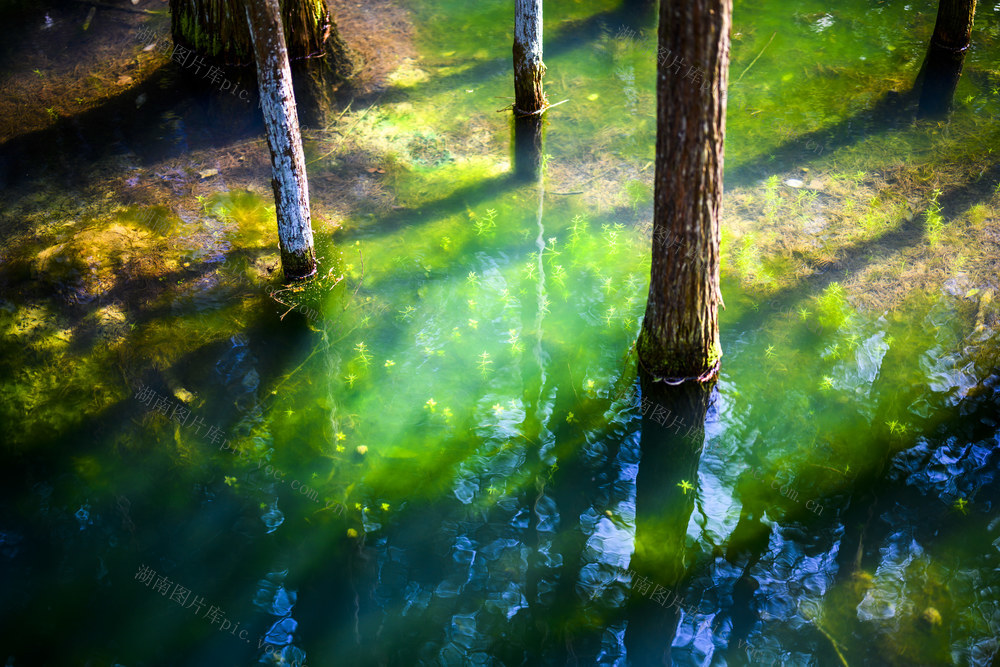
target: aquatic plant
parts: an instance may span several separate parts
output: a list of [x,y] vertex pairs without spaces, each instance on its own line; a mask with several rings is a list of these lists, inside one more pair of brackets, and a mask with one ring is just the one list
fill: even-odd
[[941,232],[944,226],[944,220],[941,214],[942,208],[938,201],[941,194],[941,189],[934,189],[926,207],[925,214],[925,235],[932,248],[938,244]]
[[618,248],[618,238],[619,234],[625,227],[619,223],[614,223],[612,224],[602,224],[602,239],[609,252],[612,254],[616,253]]
[[562,287],[565,287],[565,282],[567,275],[565,270],[562,265],[555,265],[552,276],[552,280],[556,283]]
[[494,231],[496,227],[495,219],[496,217],[496,209],[487,209],[485,215],[479,216],[470,211],[469,216],[473,221],[477,231],[477,235],[482,235],[486,233]]
[[519,332],[515,329],[510,329],[508,332],[509,339],[506,341],[511,347],[512,351],[516,353],[523,351],[523,346],[519,341]]
[[578,214],[572,218],[571,223],[570,245],[575,246],[583,232],[586,230],[587,224],[582,215]]
[[363,363],[367,365],[371,359],[368,355],[369,350],[364,342],[360,342],[355,345],[355,349],[358,353],[357,359]]
[[740,240],[733,257],[732,262],[735,266],[738,275],[744,283],[749,283],[755,282],[762,271],[762,266],[759,248],[757,242],[757,235],[753,232],[747,232]]
[[[816,316],[815,321],[822,327],[828,330],[841,328],[849,320],[851,309],[846,300],[846,295],[839,282],[831,282],[820,295],[813,300],[813,304]],[[805,320],[809,315],[801,316]]]
[[503,302],[505,309],[509,307],[518,303],[516,298],[511,294],[507,288],[502,288],[501,291],[500,297]]
[[523,269],[523,273],[526,279],[533,280],[536,278],[537,264],[537,253],[532,252],[529,256],[529,260],[525,262]]
[[484,351],[479,355],[477,365],[484,377],[487,375],[489,368],[493,363],[488,352]]
[[630,206],[634,209],[637,209],[640,202],[651,200],[652,192],[649,186],[643,182],[635,179],[626,182],[624,189]]
[[776,215],[780,207],[780,199],[778,195],[778,188],[780,181],[779,176],[773,175],[766,179],[764,192],[765,212],[768,223],[773,223]]

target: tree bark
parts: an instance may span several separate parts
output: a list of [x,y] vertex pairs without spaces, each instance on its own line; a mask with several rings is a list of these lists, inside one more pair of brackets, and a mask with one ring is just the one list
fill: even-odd
[[517,177],[527,180],[535,180],[540,174],[542,147],[542,116],[547,104],[542,83],[545,67],[542,61],[542,0],[515,0],[515,36],[513,44],[513,55],[515,100],[513,105],[514,117],[514,170]]
[[[174,42],[222,64],[235,65],[249,65],[255,62],[251,35],[244,17],[243,0],[170,0],[172,34]],[[294,60],[325,56],[327,39],[332,35],[339,42],[339,35],[324,0],[281,0],[281,12],[289,59]]]
[[514,110],[516,115],[525,115],[541,111],[546,106],[546,99],[543,91],[542,80],[545,70],[542,60],[542,0],[515,0],[515,37],[513,45],[513,57],[515,88]]
[[921,72],[922,81],[919,105],[919,114],[926,117],[936,116],[947,113],[951,106],[964,64],[965,55],[971,43],[971,34],[977,0],[940,0],[935,28]]
[[732,5],[731,0],[662,0],[660,5],[654,217],[650,287],[645,315],[638,343],[639,359],[647,372],[661,378],[705,380],[716,375],[721,354],[718,324],[718,307],[721,302],[719,244],[722,197],[725,118]]
[[[328,92],[351,76],[355,70],[354,56],[341,38],[325,0],[281,0],[281,13],[289,58],[293,64],[295,88],[302,124],[323,126],[331,103]],[[252,40],[244,17],[243,0],[170,0],[173,39],[175,43],[219,64],[242,66],[254,63]]]
[[931,44],[936,44],[951,50],[966,50],[971,41],[971,35],[976,5],[976,0],[940,0],[936,22]]
[[246,19],[252,39],[257,70],[258,84],[271,157],[274,191],[282,265],[286,281],[299,280],[315,274],[317,266],[313,244],[308,194],[308,185],[290,69],[283,31],[278,0],[246,0],[245,11]]

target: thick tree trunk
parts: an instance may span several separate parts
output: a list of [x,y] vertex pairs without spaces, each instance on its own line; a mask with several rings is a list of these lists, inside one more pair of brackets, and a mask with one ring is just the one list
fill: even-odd
[[289,64],[282,27],[278,0],[247,0],[245,14],[252,38],[257,71],[259,89],[271,158],[282,267],[286,281],[303,279],[315,274],[317,267],[313,245],[308,194],[308,185]]
[[919,111],[922,116],[936,116],[946,113],[950,109],[961,74],[964,63],[965,54],[971,42],[971,34],[976,5],[976,0],[940,0],[935,28],[921,72],[922,81],[919,105]]
[[[336,85],[348,79],[354,71],[353,55],[342,40],[325,0],[281,0],[281,13],[289,58],[293,63],[294,81],[302,122],[311,125],[324,125],[327,112],[331,105],[329,93]],[[244,19],[243,0],[170,0],[173,39],[175,43],[217,63],[240,66],[254,63],[252,40]]]
[[542,59],[542,0],[515,0],[515,36],[513,44],[513,54],[515,101],[513,105],[514,117],[515,147],[514,165],[516,176],[529,180],[536,179],[540,172],[542,141],[542,115],[547,103],[543,90],[542,81],[545,69]]
[[651,280],[644,321],[638,344],[639,359],[646,371],[660,378],[704,380],[716,375],[721,354],[718,324],[718,307],[721,302],[719,250],[723,176],[723,150],[732,4],[731,0],[662,0],[660,5],[657,98],[657,130]]
[[[252,40],[244,15],[244,0],[170,0],[173,41],[178,44],[223,64],[234,65],[251,65],[254,61]],[[281,13],[289,58],[293,60],[324,56],[327,39],[332,34],[336,35],[336,27],[331,18],[325,0],[281,0]]]
[[971,35],[976,5],[976,0],[940,0],[936,22],[931,44],[954,50],[966,50],[971,41]]

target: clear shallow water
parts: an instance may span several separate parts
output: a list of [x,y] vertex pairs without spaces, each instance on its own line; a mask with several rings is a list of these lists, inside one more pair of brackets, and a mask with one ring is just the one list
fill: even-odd
[[[185,234],[177,262],[219,264],[219,270],[165,292],[135,315],[97,299],[83,327],[71,328],[72,309],[24,281],[3,297],[3,399],[6,437],[2,537],[5,631],[14,664],[239,664],[308,658],[308,664],[650,664],[668,651],[675,664],[988,664],[997,651],[997,372],[988,286],[954,284],[893,310],[855,311],[834,272],[790,282],[778,262],[757,267],[743,248],[725,248],[722,375],[707,404],[647,390],[629,399],[635,377],[634,340],[647,289],[648,243],[634,228],[648,213],[652,136],[652,37],[628,37],[614,4],[553,3],[548,8],[548,95],[572,101],[549,112],[545,191],[507,179],[509,128],[500,109],[508,92],[507,5],[490,1],[472,11],[462,3],[413,4],[421,60],[400,76],[365,122],[394,160],[379,179],[401,208],[363,211],[319,247],[332,278],[299,299],[319,315],[276,317],[265,286],[251,285],[245,267],[269,237],[269,203],[253,194],[226,192],[203,202],[196,233]],[[996,13],[981,7],[984,49],[972,57],[945,144],[929,125],[894,126],[869,108],[892,78],[913,78],[923,46],[933,13],[921,5],[855,3],[836,10],[737,8],[727,160],[734,189],[805,164],[845,173],[887,165],[995,132],[996,95],[976,83],[976,61],[993,53]],[[59,274],[54,259],[43,282],[72,294],[85,265]],[[335,167],[319,144],[308,146],[316,178]],[[551,183],[574,183],[568,195]]]

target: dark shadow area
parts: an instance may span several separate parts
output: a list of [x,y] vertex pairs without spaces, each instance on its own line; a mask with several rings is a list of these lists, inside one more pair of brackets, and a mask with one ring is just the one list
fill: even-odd
[[250,136],[263,136],[263,123],[256,104],[209,86],[177,65],[166,64],[140,84],[117,95],[101,106],[70,117],[61,118],[51,127],[12,138],[0,145],[0,186],[9,188],[30,179],[51,179],[62,182],[68,187],[79,187],[91,181],[89,172],[78,168],[81,163],[93,163],[112,156],[134,154],[141,164],[146,165],[201,149],[220,148]]
[[629,567],[634,570],[627,610],[628,624],[624,638],[629,662],[638,665],[672,665],[671,649],[682,609],[690,614],[690,603],[685,603],[682,594],[689,573],[685,562],[687,528],[698,493],[698,471],[705,434],[705,422],[716,383],[685,382],[676,386],[655,382],[644,373],[640,373],[641,398],[639,408],[642,417],[641,456],[636,484],[636,548]]
[[512,171],[498,176],[492,177],[459,189],[443,198],[423,203],[415,208],[399,208],[381,217],[372,216],[375,221],[365,230],[368,235],[376,236],[391,233],[405,227],[410,227],[453,215],[468,208],[473,208],[481,202],[492,198],[512,189],[523,186],[524,182],[516,178]]
[[[1,472],[0,516],[9,535],[20,535],[22,547],[6,553],[4,601],[0,612],[9,631],[8,652],[32,664],[55,664],[68,646],[93,647],[92,637],[107,631],[105,615],[83,613],[110,588],[118,591],[106,612],[129,621],[123,629],[128,637],[143,638],[143,626],[156,618],[174,639],[171,646],[158,647],[123,641],[103,645],[108,653],[91,657],[116,661],[127,655],[150,664],[217,664],[244,648],[248,661],[256,649],[219,632],[219,628],[178,607],[163,593],[134,580],[140,565],[146,565],[207,601],[205,605],[253,599],[253,591],[246,590],[247,573],[268,572],[285,544],[261,541],[265,533],[256,502],[229,490],[221,475],[239,476],[250,465],[224,453],[213,455],[222,443],[208,440],[206,429],[218,425],[229,438],[240,411],[239,398],[231,404],[188,405],[204,426],[182,428],[133,397],[137,386],[129,386],[126,398],[65,431],[24,443]],[[220,340],[195,348],[163,371],[150,366],[137,378],[163,396],[171,397],[176,386],[229,397],[248,391],[242,377],[231,378],[234,343]],[[248,352],[258,352],[251,366],[266,386],[307,353],[314,334],[291,322],[264,317],[245,331]],[[112,486],[93,485],[80,462],[101,459],[100,453],[112,447],[117,453],[118,465],[130,475],[107,474],[120,479]],[[185,446],[211,454],[220,464],[185,468],[181,462]],[[246,622],[255,642],[266,629],[256,618],[251,604],[229,611]],[[66,626],[59,643],[51,643],[51,628],[34,621],[40,614]],[[135,430],[156,429],[149,437],[133,439]],[[164,520],[164,506],[172,506],[168,519]],[[191,543],[199,546],[198,554],[189,553]],[[191,643],[192,630],[202,636]],[[61,601],[53,616],[53,600]],[[157,662],[153,656],[173,656]],[[206,571],[204,562],[218,566]]]
[[[727,162],[725,166],[725,182],[728,187],[746,187],[763,179],[772,174],[789,170],[809,163],[823,153],[855,144],[867,137],[903,127],[912,122],[915,116],[916,93],[912,90],[901,92],[889,91],[874,104],[829,127],[806,133],[773,149],[765,159],[758,154],[739,162]],[[730,108],[729,113],[743,110]]]

